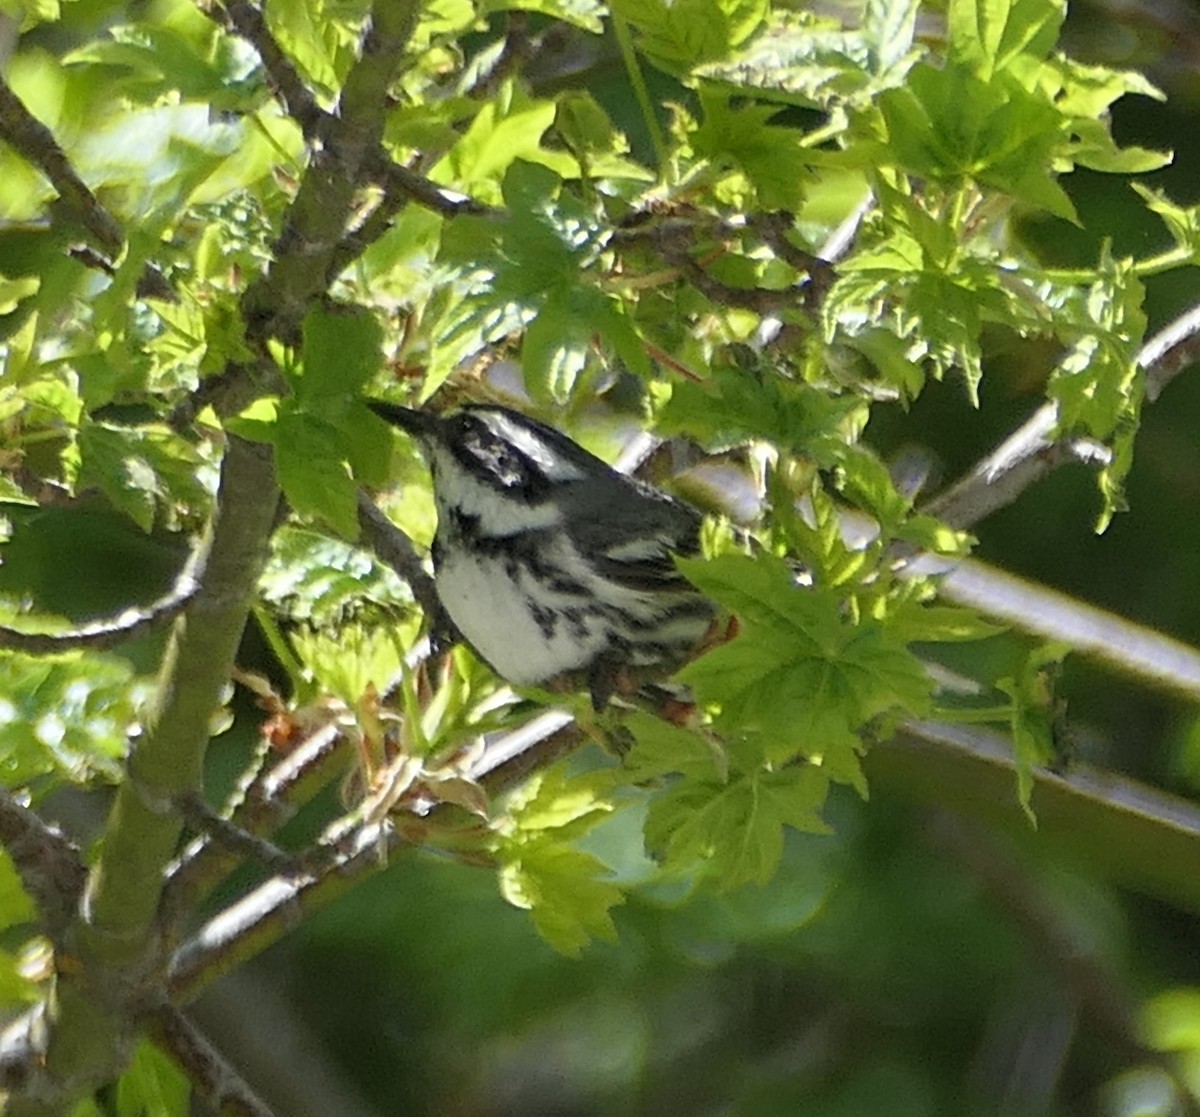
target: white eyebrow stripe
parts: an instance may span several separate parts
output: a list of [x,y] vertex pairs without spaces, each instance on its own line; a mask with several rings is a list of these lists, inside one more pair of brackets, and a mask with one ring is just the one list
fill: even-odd
[[481,417],[497,437],[513,445],[537,465],[550,481],[571,481],[583,479],[584,473],[556,452],[532,432],[514,422],[506,415],[496,412],[483,412]]

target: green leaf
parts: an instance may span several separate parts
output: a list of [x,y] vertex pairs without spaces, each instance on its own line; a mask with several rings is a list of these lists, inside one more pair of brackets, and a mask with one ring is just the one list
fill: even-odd
[[116,1084],[116,1114],[120,1117],[179,1117],[187,1112],[191,1090],[187,1079],[177,1065],[151,1042],[143,1038],[135,1047],[132,1060]]
[[299,514],[321,518],[348,540],[358,536],[357,508],[357,487],[346,466],[347,453],[343,440],[333,426],[308,412],[297,410],[292,402],[285,400],[281,406],[275,430],[276,458],[280,483],[289,502]]
[[1200,989],[1192,987],[1176,987],[1152,996],[1143,1006],[1138,1024],[1139,1036],[1154,1050],[1172,1052],[1194,1052],[1200,1049]]
[[1182,206],[1175,203],[1162,190],[1156,190],[1139,183],[1132,183],[1132,187],[1144,200],[1148,209],[1163,221],[1176,245],[1189,253],[1193,263],[1200,261],[1200,205]]
[[318,627],[325,627],[370,604],[385,606],[409,606],[412,596],[407,584],[371,553],[314,530],[285,524],[272,535],[270,556],[259,584],[263,600],[289,620],[312,623]]
[[585,365],[592,335],[586,304],[593,301],[594,292],[584,289],[568,287],[550,292],[525,332],[521,349],[521,365],[527,390],[538,402],[565,401]]
[[820,813],[828,791],[828,776],[821,768],[811,765],[795,765],[775,771],[759,771],[739,777],[725,784],[683,781],[651,799],[645,825],[646,848],[671,871],[688,872],[699,866],[725,890],[749,883],[765,884],[777,870],[783,851],[784,826],[817,834],[830,832]]
[[1147,323],[1143,307],[1144,287],[1131,261],[1115,261],[1106,255],[1095,282],[1089,288],[1074,316],[1079,336],[1052,376],[1046,392],[1059,405],[1059,429],[1068,432],[1084,432],[1109,443],[1113,456],[1098,478],[1104,503],[1096,530],[1104,530],[1115,512],[1125,509],[1123,482],[1132,464],[1133,437],[1138,427],[1145,390],[1145,373],[1137,359]]
[[848,30],[810,13],[774,10],[762,32],[724,58],[693,67],[697,75],[726,83],[740,90],[760,90],[776,100],[830,109],[869,103],[872,94],[899,84],[922,51],[912,46],[917,0],[873,0],[866,5],[861,31]]
[[344,398],[355,393],[377,372],[381,362],[382,330],[374,315],[367,308],[323,305],[313,307],[304,318],[302,357],[304,371],[299,383],[298,396],[306,406],[317,405],[322,397]]
[[80,462],[75,482],[77,489],[95,485],[104,492],[116,507],[128,515],[146,532],[153,526],[157,509],[175,506],[202,509],[208,505],[209,496],[198,474],[203,463],[196,451],[176,433],[164,427],[131,428],[86,421],[77,432]]
[[638,32],[637,45],[652,61],[673,73],[682,73],[698,65],[725,57],[731,49],[741,46],[761,24],[770,9],[766,0],[625,0],[613,0],[610,6],[614,14],[628,21]]
[[[0,931],[35,921],[38,917],[36,908],[26,892],[20,876],[7,849],[0,848]],[[0,1002],[11,1003],[11,986],[15,976],[9,973],[2,980],[3,984],[9,986],[9,997],[0,993]],[[0,969],[13,960],[5,956],[0,963]]]
[[483,0],[482,7],[485,12],[514,10],[536,12],[556,20],[573,25],[593,34],[600,34],[604,27],[603,18],[607,13],[605,6],[598,0]]
[[0,653],[0,765],[5,786],[18,787],[51,772],[75,783],[86,783],[97,777],[114,782],[122,776],[119,761],[125,752],[128,733],[145,695],[143,688],[134,684],[132,668],[125,658],[96,654],[36,658],[15,653]]
[[556,107],[553,101],[532,99],[511,82],[507,84],[482,108],[458,143],[431,169],[429,177],[434,181],[471,193],[488,202],[500,201],[498,186],[511,166],[518,160],[542,165],[565,176],[579,173],[573,158],[561,151],[553,151],[542,147],[541,139],[554,120]]
[[798,586],[791,570],[784,561],[765,554],[752,558],[728,554],[711,560],[677,560],[683,573],[706,594],[738,615],[742,626],[738,637],[693,661],[678,676],[693,686],[701,702],[714,706],[717,730],[732,734],[756,733],[761,736],[765,757],[776,765],[798,755],[817,760],[828,756],[839,771],[855,772],[859,731],[874,717],[899,710],[916,716],[928,710],[933,685],[921,664],[882,622],[865,617],[852,624],[836,595]]
[[[782,447],[808,451],[849,437],[864,424],[869,410],[862,398],[851,394],[833,394],[802,382],[785,379],[768,370],[741,369],[717,363],[705,380],[678,382],[656,416],[655,425],[664,434],[681,433],[719,449],[759,437]],[[834,464],[831,457],[821,464]]]
[[[19,955],[0,947],[0,1006],[14,1015],[19,1010],[35,1004],[45,996],[45,989],[36,981],[27,976],[28,964],[28,949]],[[29,902],[14,895],[13,900],[19,905]],[[9,926],[18,924],[15,916]],[[31,915],[25,922],[37,917]],[[3,859],[7,861],[7,854],[2,854]]]
[[303,73],[327,95],[331,95],[339,86],[356,54],[356,41],[361,35],[360,20],[337,19],[341,12],[353,17],[354,5],[337,6],[324,0],[274,0],[263,7],[268,29]]
[[908,60],[912,58],[917,15],[920,5],[918,0],[865,0],[862,21],[862,34],[865,41],[871,45],[873,69],[876,74],[900,76],[907,67]]
[[802,133],[795,129],[767,123],[778,113],[778,105],[735,105],[733,95],[702,83],[698,90],[703,112],[703,123],[690,137],[696,155],[711,160],[718,168],[733,167],[741,171],[752,184],[761,205],[769,209],[797,210],[803,202],[805,185],[811,180],[811,157],[801,144]]
[[1062,116],[1044,96],[1030,92],[1014,81],[985,81],[964,66],[949,63],[942,69],[921,63],[913,68],[904,87],[886,91],[878,100],[888,132],[888,150],[900,168],[908,173],[951,181],[968,177],[1003,191],[1020,200],[1068,220],[1076,220],[1072,204],[1051,176],[1053,156],[1066,147],[1068,136]]
[[502,864],[499,877],[502,894],[513,905],[530,911],[536,929],[543,939],[556,950],[569,956],[577,956],[594,937],[611,942],[618,936],[610,914],[613,907],[625,901],[620,889],[603,878],[611,873],[594,855],[558,843],[539,842],[518,846]]
[[676,725],[638,709],[632,709],[623,719],[623,723],[632,733],[635,743],[624,758],[625,767],[636,780],[648,780],[671,773],[678,773],[694,780],[706,781],[723,780],[727,774],[728,762],[719,743],[708,739],[702,734]]
[[511,797],[507,812],[511,825],[509,829],[517,840],[540,840],[548,832],[558,841],[580,837],[613,811],[613,805],[607,794],[613,776],[602,773],[593,773],[577,776],[570,776],[562,765],[540,772]]
[[947,14],[947,24],[950,38],[948,56],[951,61],[967,66],[987,81],[996,73],[1012,68],[1019,60],[1027,64],[1044,60],[1054,48],[1066,13],[1066,0],[951,0]]
[[1055,731],[1062,714],[1053,689],[1063,660],[1070,649],[1067,644],[1055,642],[1043,645],[1033,650],[1026,659],[1017,675],[997,680],[996,687],[1013,699],[1010,720],[1013,742],[1018,798],[1031,823],[1036,824],[1036,818],[1031,803],[1035,767],[1051,764],[1061,753]]

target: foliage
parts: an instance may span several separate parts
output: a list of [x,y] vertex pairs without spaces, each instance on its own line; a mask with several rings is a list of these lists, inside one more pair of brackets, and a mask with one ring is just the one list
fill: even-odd
[[[1058,353],[1045,378],[1060,434],[1102,444],[1099,526],[1121,510],[1146,394],[1144,280],[1197,261],[1196,210],[1134,183],[1175,247],[1140,259],[1104,241],[1088,266],[1057,267],[1020,230],[1043,220],[1083,224],[1068,183],[1078,169],[1130,176],[1166,166],[1171,154],[1114,141],[1109,114],[1122,97],[1162,97],[1141,75],[1076,62],[1059,51],[1064,0],[868,0],[844,19],[765,0],[543,0],[395,5],[412,16],[381,97],[356,119],[380,5],[311,0],[264,5],[258,41],[233,16],[246,5],[161,0],[128,14],[114,5],[19,5],[24,38],[7,74],[14,94],[51,132],[80,179],[75,193],[7,118],[0,158],[0,465],[13,552],[52,544],[38,506],[50,491],[75,515],[100,506],[167,551],[225,516],[215,476],[243,442],[271,457],[288,510],[259,583],[258,621],[272,742],[317,725],[349,726],[360,745],[369,804],[452,807],[404,832],[496,868],[502,893],[564,954],[616,936],[613,911],[643,890],[677,886],[695,897],[769,883],[798,835],[830,833],[843,787],[866,798],[869,747],[908,720],[955,716],[937,680],[997,630],[970,611],[934,601],[938,582],[897,562],[915,551],[961,557],[971,540],[921,511],[866,432],[950,382],[975,407],[988,395],[992,362],[1014,347]],[[510,693],[464,650],[449,658],[436,688],[417,666],[418,597],[356,544],[360,489],[401,489],[393,520],[424,546],[432,526],[428,478],[415,446],[393,438],[361,401],[364,394],[439,405],[486,397],[518,404],[606,453],[632,425],[695,443],[733,466],[732,492],[750,492],[754,513],[733,532],[730,498],[683,574],[738,620],[738,633],[682,670],[698,708],[682,725],[636,710],[593,734],[629,745],[621,759],[545,769],[486,813],[468,772],[473,740],[517,727],[562,696]],[[141,641],[110,652],[0,653],[0,761],[10,790],[120,782],[126,741],[156,727],[149,677],[170,692],[172,657]],[[1054,644],[978,674],[978,717],[1011,727],[1019,803],[1031,816],[1034,770],[1056,761],[1054,675],[1068,649]],[[115,1098],[116,1113],[180,1112],[184,1089],[152,1048],[141,1047]],[[0,584],[13,628],[54,634],[103,610],[66,607],[36,579]],[[618,100],[554,67],[554,40],[618,53],[629,90]],[[644,819],[645,877],[631,885],[601,839],[617,815]],[[312,202],[328,183],[342,183],[345,211]],[[1153,1047],[1185,1047],[1167,1027],[1161,1002]],[[10,1001],[27,992],[13,965],[0,967]],[[162,588],[147,573],[129,594],[150,601]]]

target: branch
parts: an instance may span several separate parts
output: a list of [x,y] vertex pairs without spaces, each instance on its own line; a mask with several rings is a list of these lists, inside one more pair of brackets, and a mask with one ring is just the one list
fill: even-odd
[[1104,663],[1121,672],[1194,701],[1200,700],[1200,650],[1160,632],[974,558],[953,561],[923,554],[908,567],[915,574],[938,576],[938,595],[1045,638],[1068,643],[1074,651]]
[[468,196],[441,186],[394,162],[381,148],[369,161],[370,176],[382,187],[386,194],[410,199],[448,217],[466,214],[488,217],[499,217],[504,212]]
[[356,193],[380,149],[389,91],[405,47],[418,16],[418,0],[376,0],[366,27],[358,60],[347,75],[341,91],[338,116],[330,118],[285,218],[273,251],[274,263],[247,289],[243,303],[248,332],[258,340],[273,336],[291,339],[311,299],[324,289],[334,256],[344,236]]
[[[1052,437],[1058,424],[1058,404],[1052,402],[1042,405],[1018,430],[972,468],[964,478],[929,502],[922,510],[955,528],[967,528],[1016,500],[1025,490],[1067,462],[1075,461],[1091,465],[1107,463],[1107,450],[1093,440],[1066,436]],[[1195,361],[1200,352],[1200,305],[1187,311],[1143,345],[1136,359],[1147,374],[1146,399],[1152,402],[1175,376]]]
[[[1065,773],[1036,770],[1033,804],[1037,812],[1039,838],[1059,845],[1121,883],[1195,913],[1200,913],[1200,879],[1191,868],[1200,862],[1200,806],[1120,774],[1075,761]],[[938,807],[952,801],[960,813],[1027,834],[1030,827],[1016,798],[1012,743],[1006,736],[976,727],[921,722],[904,724],[894,737],[874,743],[864,758],[864,769],[872,789]]]
[[[288,880],[277,877],[267,881],[211,919],[175,953],[170,970],[170,994],[173,1000],[190,1001],[209,983],[270,946],[307,915],[325,907],[359,881],[386,867],[388,856],[405,843],[392,825],[369,822],[348,828],[346,818],[333,821],[315,848],[315,855],[304,858],[305,863],[322,866]],[[517,784],[536,768],[545,766],[579,746],[584,737],[570,717],[562,712],[550,711],[489,746],[470,771],[469,778],[482,781],[491,793]],[[436,806],[424,818],[440,809]]]
[[0,840],[14,863],[26,891],[34,903],[47,933],[56,944],[61,944],[64,933],[74,915],[86,880],[87,872],[77,848],[55,828],[44,822],[38,814],[20,803],[7,791],[0,789]]
[[273,1111],[268,1107],[207,1039],[178,1008],[164,1003],[152,1010],[148,1017],[151,1033],[158,1044],[172,1056],[214,1111],[222,1117],[274,1117]]
[[47,177],[74,218],[112,255],[118,254],[124,245],[124,235],[119,223],[102,205],[78,175],[50,130],[32,115],[6,82],[0,77],[0,136],[18,152],[36,164]]
[[[240,796],[240,801],[226,811],[229,823],[252,835],[271,834],[290,819],[301,806],[310,800],[346,767],[348,752],[345,739],[338,726],[328,726],[313,733],[277,764],[265,769],[256,768]],[[194,911],[196,904],[203,898],[241,862],[234,850],[202,834],[190,844],[168,870],[163,902],[163,921],[170,930]]]
[[382,149],[369,160],[369,175],[382,189],[384,196],[358,227],[345,235],[335,250],[327,275],[329,283],[360,256],[389,229],[395,216],[411,200],[449,218],[466,214],[497,218],[504,212],[468,196],[441,186],[396,163]]
[[90,1086],[111,1080],[124,1064],[137,1024],[132,1006],[145,996],[145,984],[155,985],[158,969],[157,915],[164,868],[174,853],[183,823],[173,804],[180,795],[199,786],[211,715],[219,706],[247,614],[278,503],[277,488],[269,449],[230,437],[223,461],[211,547],[202,582],[186,611],[187,623],[176,628],[161,669],[159,706],[148,733],[134,742],[128,761],[129,776],[118,789],[99,858],[91,874],[86,902],[71,928],[72,954],[60,956],[47,1048],[36,1094],[22,1093],[9,1099],[9,1117],[62,1113]]
[[[387,230],[396,214],[411,200],[449,217],[464,213],[484,215],[495,211],[475,200],[447,189],[395,163],[381,143],[368,153],[361,172],[348,179],[356,187],[364,176],[376,182],[383,190],[382,200],[357,229],[342,236],[325,269],[327,286]],[[243,38],[256,49],[271,86],[288,112],[296,119],[309,143],[324,148],[327,138],[341,126],[338,118],[322,109],[284,51],[272,35],[260,8],[247,0],[214,0],[203,7],[207,15],[227,30]],[[340,115],[346,116],[345,88]]]
[[316,140],[329,116],[318,104],[313,94],[298,74],[291,61],[270,32],[260,8],[246,0],[217,0],[201,6],[208,16],[249,42],[257,52],[275,94],[282,102],[286,110],[297,122],[308,139]]
[[204,560],[204,547],[198,545],[193,549],[169,592],[147,605],[128,609],[109,619],[91,622],[73,630],[54,633],[34,633],[0,626],[0,647],[20,651],[30,655],[51,655],[78,649],[106,650],[124,642],[144,636],[175,619],[197,593]]
[[1195,362],[1200,355],[1200,304],[1187,310],[1143,345],[1138,362],[1147,370],[1146,397],[1149,402],[1155,402],[1165,387],[1179,374]]
[[358,493],[358,520],[364,543],[368,546],[408,584],[415,598],[427,617],[437,625],[444,617],[433,579],[425,569],[422,560],[408,536],[393,524],[364,492]]

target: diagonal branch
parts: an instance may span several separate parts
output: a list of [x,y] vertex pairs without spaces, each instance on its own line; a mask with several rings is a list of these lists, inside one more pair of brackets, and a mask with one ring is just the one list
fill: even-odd
[[150,1032],[160,1046],[170,1053],[215,1113],[223,1117],[274,1117],[273,1111],[252,1089],[181,1010],[163,1002],[149,1013]]
[[26,891],[34,903],[47,933],[54,942],[61,943],[83,890],[87,874],[79,850],[55,828],[44,822],[38,814],[18,801],[6,791],[0,789],[0,840],[16,868]]
[[246,40],[255,48],[271,85],[287,111],[299,124],[306,137],[315,140],[328,117],[268,28],[262,10],[248,0],[216,0],[204,6],[206,14]]
[[29,632],[0,626],[0,648],[17,650],[31,655],[50,655],[83,648],[103,650],[146,635],[175,619],[190,602],[198,590],[200,573],[204,560],[204,548],[198,545],[192,551],[170,590],[159,598],[145,606],[127,609],[111,619],[92,622],[69,631],[48,633]]
[[50,130],[33,116],[6,82],[0,77],[0,137],[21,154],[35,163],[48,178],[76,221],[111,255],[119,254],[124,243],[124,235],[120,225],[81,179]]
[[[1026,490],[1065,463],[1105,464],[1108,451],[1093,440],[1066,435],[1054,436],[1059,417],[1057,403],[1051,402],[1042,405],[1028,420],[993,451],[977,463],[964,478],[927,503],[923,511],[958,529],[968,528],[1015,501]],[[1146,401],[1155,401],[1166,385],[1200,356],[1200,306],[1190,309],[1144,344],[1137,358],[1147,377]]]
[[[170,992],[172,999],[185,1002],[195,998],[210,982],[257,954],[286,934],[299,919],[330,904],[357,882],[386,867],[388,855],[403,846],[403,838],[389,824],[365,823],[347,831],[345,819],[334,820],[316,849],[317,857],[304,859],[322,867],[287,879],[271,878],[218,914],[180,947],[171,963]],[[470,772],[470,778],[480,780],[491,794],[514,785],[531,773],[578,748],[584,737],[578,726],[564,712],[550,711],[489,746]]]
[[268,271],[248,287],[243,303],[248,333],[257,340],[273,336],[291,340],[312,296],[324,289],[332,260],[343,237],[359,186],[382,141],[387,97],[406,44],[417,19],[419,4],[414,0],[380,0],[374,6],[362,42],[359,59],[347,75],[339,101],[339,116],[331,117],[290,206],[274,248],[274,261]]
[[432,576],[426,571],[412,541],[390,521],[366,494],[360,491],[358,498],[358,520],[363,540],[375,553],[407,582],[417,602],[428,617],[437,620],[443,613]]

